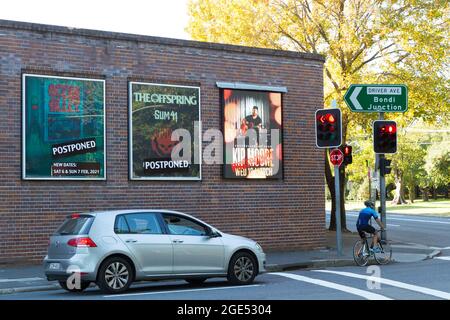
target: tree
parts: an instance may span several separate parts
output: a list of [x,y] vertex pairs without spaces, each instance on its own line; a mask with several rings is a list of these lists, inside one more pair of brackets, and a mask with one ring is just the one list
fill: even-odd
[[[449,102],[448,94],[450,87],[448,76],[444,70],[448,70],[449,27],[448,22],[449,2],[445,0],[268,0],[261,1],[236,0],[192,0],[189,4],[190,19],[187,30],[195,40],[245,45],[323,54],[327,59],[324,67],[325,79],[325,102],[327,106],[332,99],[342,102],[345,93],[351,83],[406,83],[410,89],[409,110],[399,118],[400,125],[407,123],[412,117],[421,116],[430,121],[435,121],[437,113],[448,110]],[[375,115],[352,113],[343,106],[343,133],[344,143],[351,137],[355,130],[368,127]],[[325,160],[325,173],[327,185],[333,195],[333,183],[329,162]],[[344,192],[341,192],[341,215],[345,222]],[[342,182],[346,172],[342,171]],[[334,221],[334,209],[331,221]],[[342,229],[347,228],[343,222]]]
[[[407,188],[410,202],[413,203],[415,199],[415,186],[420,184],[420,180],[426,178],[426,173],[424,168],[425,162],[426,148],[413,140],[409,139],[407,135],[403,135],[398,138],[403,142],[398,144],[398,152],[392,156],[392,164],[393,177],[396,186],[395,195],[392,204],[401,204],[406,203],[405,198],[405,185]],[[388,182],[393,178],[390,176]]]
[[427,183],[428,182],[425,186],[426,191],[431,188],[433,194],[433,198],[436,199],[438,194],[436,192],[437,188],[450,185],[450,147],[448,141],[442,141],[441,143],[437,143],[429,148],[428,153],[426,157],[426,162],[425,166]]
[[[433,168],[431,171],[431,176],[433,177],[434,191],[440,186],[444,186],[447,187],[447,198],[448,196],[448,189],[450,186],[450,178],[449,174],[450,164],[450,152],[447,151],[446,153],[441,155],[440,157],[436,158],[433,164]],[[435,191],[432,198],[436,199],[436,193]]]

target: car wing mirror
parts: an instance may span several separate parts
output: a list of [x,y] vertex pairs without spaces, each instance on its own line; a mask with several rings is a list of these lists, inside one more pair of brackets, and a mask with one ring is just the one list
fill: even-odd
[[209,238],[214,238],[221,237],[221,234],[216,231],[215,231],[211,229],[209,229],[208,232],[208,234],[207,234]]

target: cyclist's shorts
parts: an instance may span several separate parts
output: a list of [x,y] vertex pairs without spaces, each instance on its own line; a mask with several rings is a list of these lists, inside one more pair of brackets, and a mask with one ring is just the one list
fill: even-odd
[[357,230],[361,238],[365,238],[365,236],[364,232],[366,232],[370,234],[375,234],[376,231],[375,228],[370,225],[362,225],[357,227]]

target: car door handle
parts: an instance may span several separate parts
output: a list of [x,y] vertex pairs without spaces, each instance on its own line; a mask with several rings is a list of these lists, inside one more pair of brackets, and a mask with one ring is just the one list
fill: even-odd
[[173,240],[173,243],[181,243],[185,242],[182,240],[177,239]]
[[138,241],[134,239],[127,239],[126,242],[129,243],[135,243]]

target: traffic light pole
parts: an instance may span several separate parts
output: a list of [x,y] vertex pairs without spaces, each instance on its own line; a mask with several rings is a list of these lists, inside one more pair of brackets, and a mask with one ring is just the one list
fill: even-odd
[[[386,228],[386,191],[385,178],[384,174],[382,174],[381,169],[381,168],[384,162],[385,155],[383,154],[377,154],[378,158],[379,181],[380,183],[380,199],[381,217],[381,221]],[[386,240],[386,231],[382,231],[384,232],[381,232],[381,238],[382,240]],[[384,113],[380,111],[379,116],[379,120],[384,120]]]

